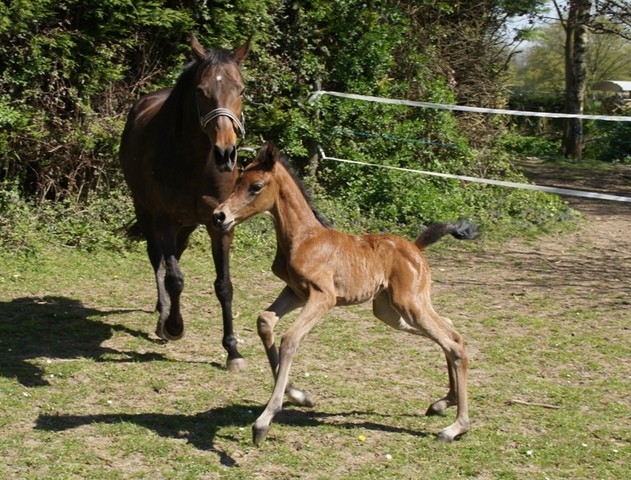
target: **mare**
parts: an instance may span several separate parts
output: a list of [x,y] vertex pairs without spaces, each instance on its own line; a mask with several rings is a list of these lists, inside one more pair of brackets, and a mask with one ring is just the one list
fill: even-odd
[[135,230],[139,230],[147,241],[147,252],[155,274],[158,294],[156,310],[160,313],[155,333],[164,340],[178,340],[184,335],[184,324],[180,311],[180,296],[185,282],[178,261],[188,245],[189,236],[200,225],[204,225],[211,239],[212,254],[216,271],[215,292],[221,305],[223,321],[223,346],[228,351],[227,368],[234,371],[244,368],[244,361],[237,348],[237,341],[233,331],[232,303],[233,289],[230,277],[229,255],[234,233],[213,227],[212,214],[215,207],[229,195],[238,177],[237,148],[238,133],[245,135],[242,112],[242,95],[245,85],[239,66],[248,53],[250,40],[232,52],[222,49],[205,50],[193,35],[191,41],[194,61],[186,66],[173,87],[159,90],[141,97],[129,112],[120,145],[120,161],[126,182],[131,190],[136,217]]
[[[447,407],[457,405],[456,421],[440,432],[438,440],[449,441],[469,431],[466,378],[467,374],[467,356],[463,338],[456,332],[451,321],[436,314],[430,300],[430,270],[422,250],[448,233],[459,239],[473,239],[477,234],[477,226],[465,220],[435,224],[423,231],[414,243],[398,236],[389,234],[347,235],[324,224],[314,212],[299,183],[274,145],[268,142],[259,151],[256,158],[242,173],[232,193],[215,211],[215,224],[226,232],[258,213],[267,212],[273,217],[277,240],[277,251],[272,267],[273,273],[285,282],[286,286],[269,308],[259,315],[257,328],[275,378],[275,385],[268,404],[253,426],[253,441],[258,445],[265,439],[274,416],[281,411],[284,393],[293,403],[303,406],[314,406],[310,395],[293,387],[289,380],[290,365],[301,341],[318,322],[323,314],[337,305],[349,305],[372,301],[373,313],[379,319],[395,329],[429,338],[441,347],[446,357],[450,384],[448,394],[430,405],[426,415],[442,414]],[[291,311],[303,307],[295,321],[282,336],[280,350],[275,345],[274,328],[279,319]]]

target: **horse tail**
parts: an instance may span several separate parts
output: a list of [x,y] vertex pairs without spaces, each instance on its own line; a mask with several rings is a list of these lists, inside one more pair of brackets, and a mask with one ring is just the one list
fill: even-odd
[[139,222],[136,220],[132,220],[122,228],[125,235],[129,240],[136,241],[140,241],[145,239],[145,236],[143,232]]
[[479,235],[479,229],[477,225],[465,219],[460,219],[454,222],[448,222],[432,224],[421,233],[416,240],[415,244],[418,248],[423,249],[439,240],[445,235],[450,234],[457,239],[464,240],[471,240],[477,238]]

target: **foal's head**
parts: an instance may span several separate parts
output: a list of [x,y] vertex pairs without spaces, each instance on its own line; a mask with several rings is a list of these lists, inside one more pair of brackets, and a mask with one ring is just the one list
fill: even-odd
[[280,153],[273,143],[267,142],[259,151],[253,162],[244,169],[228,199],[216,208],[214,214],[214,222],[217,227],[224,230],[229,230],[259,213],[267,212],[272,209],[278,198],[278,185],[274,176],[274,167],[282,162]]
[[194,80],[195,94],[195,100],[201,128],[207,135],[213,147],[213,153],[217,168],[221,171],[232,171],[236,165],[237,151],[237,134],[245,134],[243,123],[242,104],[242,95],[244,88],[244,83],[240,68],[240,64],[249,51],[250,40],[233,52],[221,49],[215,49],[207,52],[193,35],[191,44],[194,55],[197,61]]

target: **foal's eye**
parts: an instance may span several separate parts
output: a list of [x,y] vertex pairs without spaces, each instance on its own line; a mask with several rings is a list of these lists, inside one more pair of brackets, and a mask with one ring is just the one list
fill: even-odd
[[264,183],[255,183],[251,185],[249,189],[250,193],[255,195],[259,193],[263,189],[264,185]]

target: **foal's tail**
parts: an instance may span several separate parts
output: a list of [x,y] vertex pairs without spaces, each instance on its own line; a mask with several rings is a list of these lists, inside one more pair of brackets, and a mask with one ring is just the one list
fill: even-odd
[[466,240],[471,240],[477,238],[479,235],[479,229],[477,225],[465,219],[459,219],[458,221],[452,222],[437,223],[430,226],[422,232],[416,240],[415,243],[421,250],[436,242],[444,236],[450,234],[457,239]]

